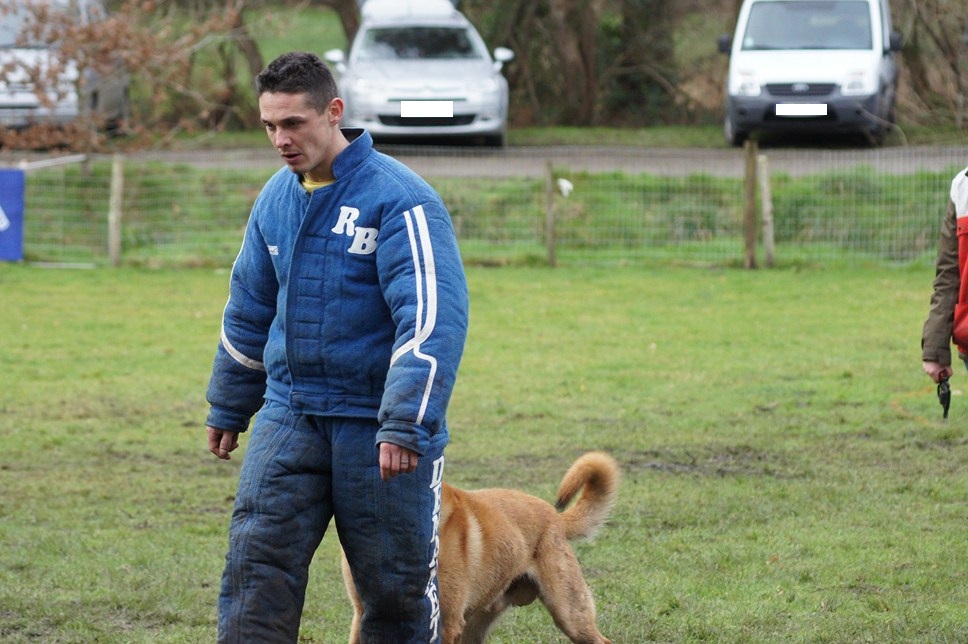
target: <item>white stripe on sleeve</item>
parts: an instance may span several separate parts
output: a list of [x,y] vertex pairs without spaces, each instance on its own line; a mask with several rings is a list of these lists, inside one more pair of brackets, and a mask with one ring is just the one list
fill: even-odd
[[425,212],[419,205],[404,214],[408,232],[415,273],[415,284],[417,303],[414,337],[396,350],[391,359],[391,366],[403,355],[412,351],[415,357],[429,363],[430,369],[416,420],[417,425],[422,423],[431,394],[437,368],[436,358],[421,351],[421,344],[429,338],[435,327],[438,307],[436,270],[432,242]]

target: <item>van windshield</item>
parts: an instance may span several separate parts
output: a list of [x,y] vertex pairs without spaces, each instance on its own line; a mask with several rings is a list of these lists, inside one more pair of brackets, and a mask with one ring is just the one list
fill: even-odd
[[742,50],[800,50],[807,49],[870,50],[872,46],[872,37],[869,2],[862,0],[790,0],[757,2],[752,5],[742,43]]

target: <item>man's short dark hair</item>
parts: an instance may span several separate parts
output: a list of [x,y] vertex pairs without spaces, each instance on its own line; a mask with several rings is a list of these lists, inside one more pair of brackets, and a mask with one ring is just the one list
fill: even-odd
[[333,75],[325,63],[317,55],[306,52],[290,52],[280,56],[271,62],[256,78],[256,89],[259,96],[266,93],[306,94],[308,104],[320,112],[324,111],[331,101],[338,96],[338,90]]

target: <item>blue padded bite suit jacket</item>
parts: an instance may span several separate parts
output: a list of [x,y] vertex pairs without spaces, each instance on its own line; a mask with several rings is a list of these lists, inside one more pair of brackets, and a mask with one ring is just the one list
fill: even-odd
[[373,149],[371,135],[361,130],[343,130],[351,144],[336,157],[333,167],[336,182],[307,194],[296,174],[283,167],[268,181],[252,208],[243,244],[232,270],[229,299],[223,314],[221,338],[207,394],[211,410],[206,424],[223,430],[244,431],[265,400],[282,403],[298,414],[378,419],[380,428],[376,441],[395,443],[423,455],[430,438],[442,430],[466,335],[468,319],[467,288],[449,214],[435,191],[404,165]]

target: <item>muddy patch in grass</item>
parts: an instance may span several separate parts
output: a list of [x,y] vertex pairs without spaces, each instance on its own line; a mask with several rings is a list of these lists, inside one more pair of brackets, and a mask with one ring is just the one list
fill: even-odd
[[782,479],[801,478],[804,474],[787,455],[746,445],[691,445],[687,446],[668,446],[652,450],[634,451],[623,457],[623,469],[636,470],[651,470],[673,474],[710,477],[760,476]]

